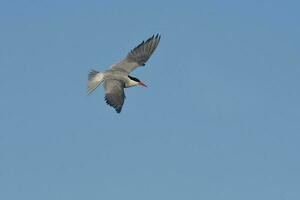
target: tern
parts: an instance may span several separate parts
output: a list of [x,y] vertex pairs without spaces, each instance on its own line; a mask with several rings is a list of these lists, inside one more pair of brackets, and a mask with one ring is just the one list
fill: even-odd
[[111,106],[115,109],[117,113],[121,112],[124,103],[125,97],[124,88],[127,88],[135,86],[142,86],[147,87],[144,83],[137,78],[129,75],[135,69],[140,66],[144,66],[147,61],[153,53],[158,45],[160,41],[161,35],[157,34],[151,37],[145,41],[143,41],[137,46],[130,51],[124,59],[117,63],[112,65],[107,71],[101,72],[95,70],[91,70],[88,76],[88,94],[91,94],[99,85],[103,84],[105,91],[105,100],[107,104]]

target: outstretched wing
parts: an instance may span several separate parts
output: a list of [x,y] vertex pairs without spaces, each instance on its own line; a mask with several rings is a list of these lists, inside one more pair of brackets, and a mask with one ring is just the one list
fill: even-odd
[[110,79],[104,81],[105,97],[106,103],[111,106],[115,108],[116,112],[119,113],[121,112],[125,97],[124,89],[124,85],[121,81]]
[[112,68],[115,69],[120,69],[124,70],[129,73],[135,69],[140,66],[144,66],[147,61],[153,53],[158,45],[161,37],[158,33],[157,35],[154,35],[147,40],[141,43],[127,54],[126,58],[121,61],[118,63],[113,65]]

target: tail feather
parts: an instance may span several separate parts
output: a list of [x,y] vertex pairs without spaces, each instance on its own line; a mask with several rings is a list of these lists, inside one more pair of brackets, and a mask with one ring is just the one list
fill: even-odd
[[88,76],[88,95],[92,93],[103,81],[103,77],[104,77],[103,73],[97,72],[99,71],[91,70]]

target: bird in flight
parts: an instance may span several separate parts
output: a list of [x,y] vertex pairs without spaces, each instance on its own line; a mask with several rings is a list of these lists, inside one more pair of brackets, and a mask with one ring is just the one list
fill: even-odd
[[130,51],[124,59],[117,63],[112,65],[111,68],[103,72],[100,72],[93,70],[89,73],[88,80],[88,94],[91,94],[97,87],[103,83],[105,91],[105,100],[107,104],[111,106],[115,109],[117,113],[121,112],[124,103],[125,97],[124,88],[127,88],[135,86],[142,86],[147,87],[144,83],[137,78],[129,75],[133,70],[140,66],[144,66],[147,61],[153,53],[158,45],[160,41],[161,36],[158,34],[154,35],[145,41],[142,41],[140,44]]

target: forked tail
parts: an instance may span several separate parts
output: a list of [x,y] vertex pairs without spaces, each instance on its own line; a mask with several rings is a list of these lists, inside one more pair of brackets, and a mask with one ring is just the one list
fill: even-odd
[[91,70],[88,76],[88,95],[92,93],[103,81],[104,76],[103,73],[93,70]]

